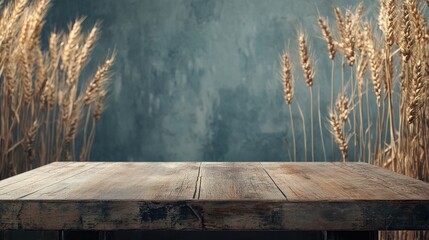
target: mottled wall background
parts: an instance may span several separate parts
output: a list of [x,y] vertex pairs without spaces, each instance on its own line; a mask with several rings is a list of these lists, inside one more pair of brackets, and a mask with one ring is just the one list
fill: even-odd
[[[291,139],[291,134],[288,109],[283,102],[279,74],[279,56],[283,49],[289,46],[296,62],[299,60],[296,50],[296,32],[300,27],[308,32],[318,62],[315,92],[321,85],[321,103],[322,113],[326,112],[329,99],[330,65],[317,23],[317,15],[328,16],[333,23],[332,6],[339,5],[343,7],[356,6],[360,1],[332,0],[53,0],[46,27],[61,29],[78,16],[86,16],[87,28],[98,20],[102,22],[102,34],[91,64],[90,70],[102,61],[108,48],[115,48],[118,53],[107,109],[98,127],[92,157],[96,161],[289,161],[284,139]],[[308,117],[309,95],[302,78],[298,76],[295,99],[300,103]],[[303,143],[299,115],[295,108],[294,117],[298,133],[298,157],[303,160]],[[317,159],[322,161],[318,124],[315,128]],[[373,11],[377,1],[368,1],[364,12]],[[307,116],[307,126],[311,122]],[[327,139],[329,133],[324,129]]]

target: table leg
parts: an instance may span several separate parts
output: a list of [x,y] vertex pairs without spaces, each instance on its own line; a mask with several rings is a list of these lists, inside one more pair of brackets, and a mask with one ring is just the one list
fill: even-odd
[[327,231],[326,238],[326,240],[378,240],[378,231]]
[[11,239],[10,235],[10,231],[6,230],[2,230],[4,231],[0,231],[0,240],[7,240]]
[[59,231],[59,238],[57,239],[64,240],[71,240],[75,239],[86,240],[105,240],[105,236],[104,232],[98,231]]

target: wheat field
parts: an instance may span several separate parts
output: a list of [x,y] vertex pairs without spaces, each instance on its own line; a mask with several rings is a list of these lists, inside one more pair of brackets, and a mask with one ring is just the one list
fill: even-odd
[[[111,77],[110,72],[115,56],[112,52],[89,79],[84,79],[81,73],[85,68],[98,37],[100,29],[100,25],[96,23],[88,33],[84,33],[82,28],[83,18],[78,19],[71,25],[67,31],[52,31],[49,36],[49,42],[44,45],[41,41],[41,36],[46,14],[50,5],[50,0],[16,0],[0,6],[1,11],[0,22],[0,156],[0,180],[54,161],[63,161],[88,160],[95,135],[95,127],[101,116],[108,88],[108,82]],[[76,144],[78,136],[80,145]],[[47,46],[45,50],[42,46]]]

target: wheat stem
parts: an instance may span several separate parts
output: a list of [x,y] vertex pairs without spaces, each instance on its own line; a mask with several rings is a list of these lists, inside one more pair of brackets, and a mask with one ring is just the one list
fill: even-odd
[[[334,77],[335,61],[331,61],[331,79],[330,96],[330,109],[333,109],[334,107]],[[331,155],[333,159],[335,159],[334,144],[334,138],[332,134],[331,135]]]
[[293,145],[293,154],[294,158],[293,159],[295,163],[297,161],[296,154],[296,144],[295,129],[294,125],[293,114],[291,104],[288,105],[289,109],[289,113],[291,124],[292,131]]
[[318,91],[318,118],[319,126],[321,141],[322,149],[323,151],[324,161],[327,162],[326,152],[324,138],[323,130],[322,125],[321,109],[320,104],[321,104],[320,95],[320,86],[319,84]]
[[315,161],[314,154],[314,126],[313,105],[313,89],[314,88],[310,87],[310,119],[311,137],[311,158],[313,163]]
[[304,161],[307,162],[307,138],[306,129],[305,118],[302,110],[299,104],[297,102],[297,106],[301,117],[302,123],[303,133],[304,141],[303,139],[304,147]]

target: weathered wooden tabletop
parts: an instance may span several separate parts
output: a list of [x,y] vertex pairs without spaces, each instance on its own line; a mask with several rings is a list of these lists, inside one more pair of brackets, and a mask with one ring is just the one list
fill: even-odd
[[57,230],[61,229],[76,230],[131,230],[140,229],[151,230],[155,229],[182,230],[285,230],[310,231],[327,230],[370,231],[386,229],[429,229],[429,184],[363,163],[201,163],[197,162],[163,163],[127,163],[57,162],[5,180],[0,181],[0,230],[17,229]]

